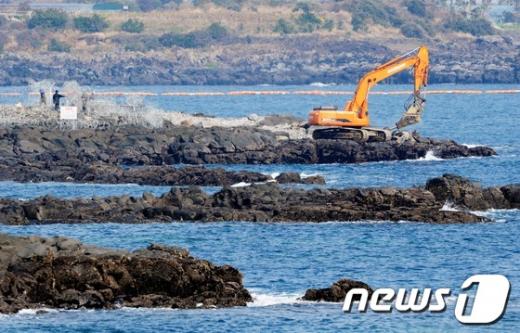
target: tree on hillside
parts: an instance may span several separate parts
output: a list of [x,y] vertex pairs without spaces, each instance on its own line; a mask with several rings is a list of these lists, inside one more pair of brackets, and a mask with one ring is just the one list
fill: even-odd
[[427,15],[427,11],[426,6],[423,0],[408,0],[404,3],[408,11],[413,14],[420,17],[426,17]]
[[300,12],[300,15],[297,17],[296,22],[299,26],[299,30],[303,32],[312,32],[320,27],[322,23],[322,21],[312,10],[309,4],[305,2],[301,2],[296,5],[293,11],[296,12]]
[[140,33],[144,31],[144,23],[136,19],[128,19],[128,20],[121,24],[121,30],[131,33]]
[[50,42],[48,46],[48,51],[55,52],[70,52],[71,47],[67,44],[58,40],[53,38]]
[[279,18],[277,22],[273,29],[273,32],[285,35],[286,34],[290,34],[294,32],[294,26],[289,22],[282,18]]
[[209,35],[212,39],[219,40],[223,39],[228,36],[228,29],[219,23],[212,23],[206,30]]
[[28,20],[27,25],[29,29],[40,28],[56,29],[61,29],[65,28],[68,18],[67,14],[61,10],[51,9],[41,11],[39,10],[34,12]]
[[105,30],[109,25],[105,18],[104,18],[96,14],[90,17],[81,16],[74,18],[74,27],[82,32],[89,33],[100,32]]

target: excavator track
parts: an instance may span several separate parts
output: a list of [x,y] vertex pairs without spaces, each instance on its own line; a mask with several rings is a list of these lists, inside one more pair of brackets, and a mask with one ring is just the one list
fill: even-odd
[[388,129],[378,128],[367,128],[369,127],[361,128],[335,127],[329,127],[325,128],[318,128],[314,129],[312,135],[315,140],[322,139],[345,140],[350,140],[358,142],[383,142],[392,140],[392,131]]

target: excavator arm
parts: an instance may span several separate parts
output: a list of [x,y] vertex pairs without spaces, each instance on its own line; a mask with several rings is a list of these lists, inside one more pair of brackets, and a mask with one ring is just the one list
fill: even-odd
[[368,95],[371,88],[383,80],[413,67],[414,80],[413,102],[405,107],[406,111],[399,121],[394,125],[396,130],[419,122],[425,100],[421,95],[421,88],[427,85],[429,62],[428,50],[424,45],[416,49],[375,68],[361,78],[352,100],[348,102],[343,109],[339,110],[335,107],[319,107],[312,110],[309,115],[308,128],[314,125],[313,138],[318,139],[351,139],[361,141],[386,141],[392,138],[392,129],[386,128],[371,128],[368,107]]
[[424,100],[420,95],[421,88],[427,85],[429,62],[428,48],[422,46],[416,49],[377,67],[372,71],[363,76],[360,80],[352,101],[348,102],[345,107],[345,111],[356,112],[359,118],[367,117],[368,113],[368,94],[371,88],[381,81],[410,68],[414,67],[414,99]]

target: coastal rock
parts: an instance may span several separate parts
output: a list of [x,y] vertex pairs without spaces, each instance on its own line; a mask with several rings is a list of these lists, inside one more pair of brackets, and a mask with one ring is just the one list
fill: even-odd
[[[332,284],[329,288],[316,289],[312,288],[307,290],[302,298],[303,300],[312,301],[340,302],[343,302],[347,293],[351,290],[355,288],[361,288],[367,290],[370,299],[373,292],[372,288],[366,284],[360,281],[353,280],[347,279],[342,279]],[[352,300],[359,300],[359,296],[355,296]]]
[[275,179],[279,184],[297,183],[306,184],[312,184],[323,185],[325,184],[325,180],[322,176],[316,175],[305,177],[301,177],[300,173],[290,172],[284,172],[277,176]]
[[148,248],[130,252],[86,246],[75,240],[58,237],[49,238],[31,237],[17,237],[0,233],[0,313],[13,313],[23,309],[44,307],[66,309],[88,308],[97,309],[109,309],[122,306],[133,307],[160,307],[181,308],[245,306],[251,300],[251,296],[243,286],[241,272],[230,266],[217,266],[207,261],[193,258],[186,249],[151,244]]
[[433,193],[437,200],[449,202],[458,206],[473,210],[484,210],[492,208],[501,209],[520,208],[520,184],[513,184],[501,187],[492,187],[483,189],[479,183],[470,181],[469,179],[450,174],[444,174],[443,176],[428,180],[426,184],[426,189]]
[[309,139],[277,140],[278,135],[274,132],[253,127],[217,127],[205,128],[176,126],[153,129],[137,126],[128,126],[108,129],[50,130],[35,128],[13,128],[5,130],[4,139],[0,141],[0,151],[6,152],[0,165],[6,165],[47,163],[51,169],[54,165],[68,165],[72,168],[96,162],[114,165],[127,165],[201,164],[278,164],[355,163],[424,158],[428,152],[440,158],[450,158],[474,156],[491,156],[496,154],[494,150],[488,147],[477,147],[469,148],[451,141],[445,141],[415,136],[413,141],[394,141],[374,143],[360,143],[348,140],[315,140]]
[[[402,188],[356,188],[339,190],[317,188],[308,190],[296,188],[285,188],[275,183],[258,184],[242,187],[226,187],[210,196],[198,187],[173,188],[167,193],[159,197],[148,194],[138,197],[125,196],[87,199],[59,199],[48,196],[27,201],[7,199],[0,199],[0,223],[17,225],[35,223],[86,223],[107,221],[125,223],[138,223],[158,221],[259,221],[282,222],[288,221],[309,222],[373,220],[394,221],[412,221],[432,223],[467,223],[488,221],[487,218],[474,214],[470,210],[494,208],[520,208],[520,204],[518,196],[520,185],[498,187],[482,188],[461,177],[449,175],[429,180],[426,187]],[[444,205],[450,201],[456,205],[459,210],[443,210]]]

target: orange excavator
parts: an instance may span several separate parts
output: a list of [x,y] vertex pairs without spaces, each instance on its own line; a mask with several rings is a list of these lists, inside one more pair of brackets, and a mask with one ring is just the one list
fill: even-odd
[[[391,140],[393,132],[411,124],[419,123],[425,100],[421,94],[421,88],[427,85],[429,62],[428,47],[422,46],[375,68],[362,77],[355,92],[353,99],[346,104],[343,110],[339,110],[335,107],[316,107],[309,115],[307,127],[313,129],[313,139],[347,139],[365,142]],[[368,95],[371,88],[381,81],[410,68],[414,70],[414,91],[410,101],[405,107],[405,112],[401,119],[396,123],[394,128],[371,128],[368,107]]]

